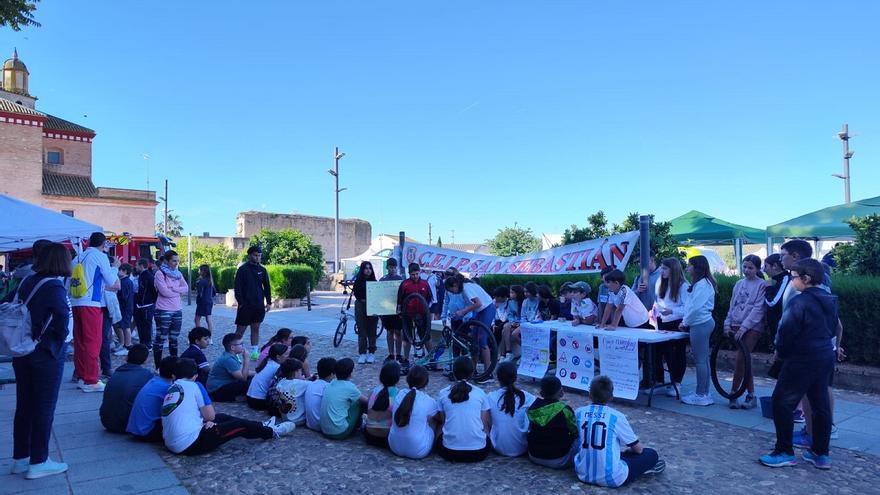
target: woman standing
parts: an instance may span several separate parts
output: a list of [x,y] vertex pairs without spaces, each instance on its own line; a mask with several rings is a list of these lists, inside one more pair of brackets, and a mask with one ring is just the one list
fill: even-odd
[[65,358],[63,348],[68,332],[70,310],[64,279],[71,275],[71,257],[64,245],[53,243],[42,249],[34,265],[35,275],[26,278],[20,285],[18,295],[25,303],[30,313],[32,325],[32,337],[39,340],[33,352],[25,356],[13,358],[12,363],[16,379],[16,409],[14,419],[14,445],[12,474],[25,473],[26,479],[35,479],[65,472],[68,468],[67,464],[51,460],[48,456],[49,444],[61,379],[59,369]]
[[709,391],[710,370],[709,365],[709,338],[716,325],[712,315],[716,290],[716,283],[711,273],[708,261],[704,255],[693,256],[688,262],[687,271],[691,279],[691,285],[687,290],[685,305],[685,313],[679,328],[685,331],[689,331],[691,347],[694,357],[697,381],[696,389],[694,393],[681,398],[682,402],[689,405],[708,406],[714,403]]
[[367,297],[366,282],[377,280],[371,262],[367,261],[363,261],[360,266],[352,290],[354,296],[356,300],[355,305],[355,318],[358,329],[358,341],[359,355],[358,364],[373,363],[375,362],[378,317],[367,315]]
[[163,257],[164,263],[160,266],[155,275],[154,284],[158,294],[155,306],[156,336],[153,346],[153,351],[155,366],[158,371],[161,360],[165,341],[169,338],[169,354],[177,357],[178,345],[178,339],[182,323],[182,307],[181,296],[190,290],[182,274],[178,269],[179,261],[178,253],[170,249]]
[[[734,287],[728,313],[724,323],[724,329],[725,333],[744,343],[750,353],[753,351],[764,329],[765,301],[765,284],[761,271],[761,261],[759,257],[753,254],[745,257],[742,262],[743,279],[737,281]],[[753,375],[744,376],[744,358],[742,353],[737,352],[735,369],[732,386],[732,390],[737,390],[745,379],[748,393],[743,404],[735,400],[730,400],[729,407],[733,409],[751,409],[757,407],[757,399],[754,394]]]
[[[656,297],[652,311],[656,318],[658,330],[678,331],[685,313],[685,304],[690,286],[683,275],[682,264],[678,258],[671,257],[661,260],[661,277],[657,280],[655,289]],[[686,341],[682,339],[675,339],[661,345],[660,352],[668,367],[670,375],[670,380],[675,386],[667,386],[666,395],[672,397],[676,397],[676,388],[679,389],[686,369]],[[662,361],[655,358],[655,376],[662,384],[663,380]]]

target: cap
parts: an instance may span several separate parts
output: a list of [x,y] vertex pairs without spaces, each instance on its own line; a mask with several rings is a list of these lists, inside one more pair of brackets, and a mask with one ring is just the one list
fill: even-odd
[[585,282],[582,281],[571,284],[570,289],[589,294],[591,293],[591,286]]

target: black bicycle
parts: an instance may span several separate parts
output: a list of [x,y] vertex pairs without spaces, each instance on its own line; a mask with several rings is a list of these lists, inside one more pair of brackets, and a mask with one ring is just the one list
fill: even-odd
[[[722,330],[719,336],[717,331],[714,339],[715,343],[712,349],[710,360],[710,365],[711,379],[715,388],[721,396],[729,400],[736,400],[746,392],[748,382],[747,377],[751,376],[751,358],[750,353],[744,342],[735,338],[733,334],[729,335]],[[737,389],[733,390],[727,390],[722,383],[718,375],[717,359],[719,354],[722,351],[731,351],[742,355],[744,366],[743,380]]]
[[[353,292],[349,290],[353,285],[354,281],[344,281],[340,284],[343,286],[343,295],[348,295],[348,298],[344,300],[340,310],[339,323],[334,334],[333,343],[334,347],[339,347],[346,332],[349,320],[354,321],[354,331],[357,335],[359,330],[354,313],[350,309],[353,297]],[[377,338],[381,336],[385,326],[379,321],[377,332]]]

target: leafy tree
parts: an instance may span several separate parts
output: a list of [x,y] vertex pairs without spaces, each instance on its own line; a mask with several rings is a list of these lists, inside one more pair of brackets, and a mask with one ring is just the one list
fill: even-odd
[[442,239],[439,235],[438,237],[436,246],[442,248]]
[[507,227],[499,230],[495,237],[486,241],[492,254],[500,256],[515,256],[538,251],[541,249],[541,240],[532,233],[531,229],[525,228],[518,228],[516,222],[513,227]]
[[22,27],[39,27],[42,25],[34,19],[33,14],[37,7],[36,4],[40,0],[0,0],[0,26],[4,26],[8,25],[13,31],[20,31]]
[[[193,238],[193,267],[197,267],[202,264],[207,264],[212,267],[217,267],[236,266],[240,257],[234,250],[223,244],[208,245],[201,241],[197,238]],[[183,237],[175,241],[177,245],[175,249],[180,255],[182,263],[185,263],[188,249],[188,237]]]
[[259,234],[252,236],[248,246],[259,244],[262,248],[262,259],[264,264],[285,265],[304,264],[314,269],[314,286],[324,273],[324,256],[321,246],[313,243],[309,236],[297,230],[287,229],[279,231],[271,231],[264,228]]
[[[840,268],[850,273],[860,275],[880,276],[880,215],[874,214],[859,218],[852,218],[847,222],[855,232],[856,236],[855,242],[842,250],[845,255],[836,257]],[[844,246],[838,246],[837,250]]]
[[[587,226],[579,229],[575,224],[564,232],[562,241],[563,245],[606,237],[613,234],[639,230],[639,213],[629,213],[620,225],[614,224],[609,230],[607,217],[604,212],[601,210],[587,217]],[[652,221],[650,229],[651,241],[650,239],[651,250],[661,259],[668,257],[681,257],[678,248],[678,244],[671,235],[671,222],[653,222],[654,215],[650,215]],[[633,259],[637,260],[639,256],[639,243],[634,246]]]
[[599,211],[587,217],[587,226],[583,228],[579,228],[573,224],[570,228],[565,230],[562,239],[562,244],[565,245],[609,236],[610,232],[607,227],[607,218],[603,210]]
[[[179,237],[183,235],[183,229],[182,222],[179,216],[173,213],[173,210],[168,210],[168,228],[167,235],[170,237]],[[157,232],[162,233],[164,232],[164,215],[162,220],[156,224]]]

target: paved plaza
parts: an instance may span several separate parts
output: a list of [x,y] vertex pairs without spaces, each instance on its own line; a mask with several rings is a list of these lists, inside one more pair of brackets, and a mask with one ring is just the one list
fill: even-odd
[[[451,464],[434,455],[421,461],[407,460],[366,445],[359,436],[343,441],[331,441],[302,427],[286,438],[270,441],[237,439],[202,457],[178,457],[158,446],[140,444],[122,436],[103,432],[97,415],[101,394],[81,394],[68,380],[63,384],[54,426],[51,455],[71,464],[68,474],[28,482],[19,476],[0,474],[0,493],[89,494],[193,493],[197,494],[390,493],[531,493],[612,492],[580,483],[572,470],[554,471],[533,465],[525,458],[510,459],[492,454],[485,462],[472,465]],[[838,395],[837,421],[841,429],[841,439],[832,441],[833,470],[824,473],[803,462],[794,468],[773,470],[760,466],[755,459],[773,446],[772,423],[762,418],[759,410],[733,412],[720,402],[710,408],[687,407],[664,397],[656,399],[654,408],[622,402],[615,405],[627,415],[644,445],[657,449],[669,467],[659,476],[646,478],[617,491],[625,493],[814,493],[818,491],[860,494],[872,493],[880,483],[880,460],[875,426],[880,420],[880,401],[877,397],[841,391]],[[331,339],[341,295],[324,295],[311,313],[302,307],[269,312],[263,333],[266,338],[283,325],[313,338],[312,364],[321,356],[350,357],[357,353],[353,333],[337,348],[332,348]],[[0,438],[6,447],[0,455],[0,468],[6,472],[10,466],[14,385],[0,391]],[[220,337],[232,329],[232,309],[215,307],[215,336],[207,354],[211,361],[221,352]],[[379,364],[357,366],[352,380],[364,391],[378,384]],[[217,404],[217,411],[258,420],[264,416],[240,404]],[[428,391],[435,393],[450,382],[438,373],[432,373]],[[588,402],[585,394],[571,391],[564,399],[575,408]],[[536,394],[536,384],[527,378],[521,385]],[[194,306],[184,308],[184,322],[190,322]],[[491,383],[484,387],[490,390],[498,385]]]

